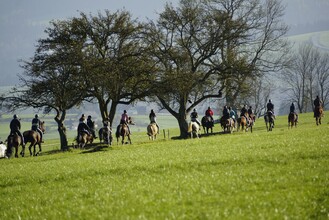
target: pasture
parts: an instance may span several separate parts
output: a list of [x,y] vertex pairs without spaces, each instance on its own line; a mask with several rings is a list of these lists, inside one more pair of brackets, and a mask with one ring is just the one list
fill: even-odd
[[[46,137],[45,152],[39,157],[14,158],[9,160],[0,159],[0,167],[1,219],[329,219],[329,129],[328,118],[323,118],[323,124],[317,127],[311,113],[299,114],[299,123],[297,127],[289,130],[287,116],[277,117],[273,131],[267,132],[262,118],[257,120],[252,133],[238,132],[231,134],[218,134],[198,139],[176,140],[163,139],[161,135],[157,141],[149,141],[145,131],[133,132],[132,137],[133,145],[114,145],[110,147],[99,145],[83,150],[74,150],[59,153],[57,139],[51,140]],[[178,135],[178,129],[169,129],[172,136]],[[217,123],[214,128],[215,132],[221,131]]]

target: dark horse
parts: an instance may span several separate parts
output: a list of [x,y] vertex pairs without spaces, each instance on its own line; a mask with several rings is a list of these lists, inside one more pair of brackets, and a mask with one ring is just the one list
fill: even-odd
[[112,130],[107,126],[103,126],[105,127],[100,128],[98,133],[99,135],[99,139],[101,144],[102,143],[104,139],[104,143],[107,144],[111,145],[112,143]]
[[[23,133],[24,138],[25,142],[26,143],[30,142],[29,150],[30,154],[30,156],[35,156],[40,155],[38,154],[42,152],[41,141],[41,136],[39,132],[34,130],[28,130]],[[41,124],[40,129],[43,134],[45,131],[45,123],[44,120]],[[25,147],[24,145],[21,154],[23,158],[25,154]],[[37,144],[39,146],[39,150],[36,154],[36,146]],[[32,147],[34,148],[33,153],[32,155]]]
[[289,116],[288,114],[288,128],[292,128],[293,126],[297,127],[297,114],[293,112],[290,112]]
[[314,116],[316,119],[316,125],[322,124],[321,123],[321,117],[323,117],[323,108],[320,106],[316,106],[314,110]]
[[[18,158],[18,149],[21,144],[22,146],[22,140],[20,136],[15,132],[13,133],[12,133],[8,136],[7,141],[7,150],[6,154],[9,159],[10,155],[11,157],[12,151],[13,146],[15,149],[15,157]],[[22,155],[22,152],[21,153]]]
[[271,111],[267,111],[269,112],[265,113],[264,118],[267,130],[268,131],[272,131],[272,130],[274,126],[274,116],[272,112]]
[[213,133],[214,122],[213,121],[211,117],[209,116],[204,116],[201,120],[202,128],[203,126],[204,133],[208,133],[207,134],[209,133],[209,129],[211,129],[211,133]]
[[[120,136],[122,137],[121,143],[124,144],[124,140],[126,136],[130,144],[132,144],[130,136],[130,131],[129,133],[128,125],[126,124],[120,124],[117,129],[116,133],[117,143],[118,144]],[[131,119],[131,117],[129,117],[128,122],[128,124],[134,124]]]

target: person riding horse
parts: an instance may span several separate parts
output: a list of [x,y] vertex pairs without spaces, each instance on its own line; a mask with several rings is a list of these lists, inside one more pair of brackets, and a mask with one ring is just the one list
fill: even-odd
[[79,124],[77,130],[78,133],[77,138],[78,139],[80,134],[82,133],[86,133],[86,134],[90,135],[90,130],[91,130],[89,126],[84,122],[83,118],[82,116],[79,120]]
[[40,141],[41,143],[45,142],[43,140],[43,133],[41,129],[40,130],[42,122],[41,121],[39,118],[38,113],[37,115],[36,113],[35,118],[32,119],[32,123],[31,130],[36,131],[40,134]]
[[198,119],[198,114],[195,108],[192,113],[191,112],[190,117],[192,122],[196,122],[200,127],[201,125],[201,124],[199,120]]
[[211,108],[209,106],[205,113],[205,116],[212,118],[211,119],[212,124],[214,122],[213,115],[214,114]]
[[94,126],[95,124],[93,120],[92,122],[92,117],[90,114],[87,119],[87,124],[90,129],[91,132],[93,136],[93,138],[97,138],[95,132]]
[[10,134],[9,136],[15,133],[17,133],[20,137],[22,141],[22,146],[25,146],[25,143],[24,138],[21,132],[20,133],[21,125],[20,120],[16,114],[13,117],[12,121],[10,123]]
[[234,110],[230,107],[228,107],[229,113],[229,117],[233,119],[235,127],[236,127],[236,114]]
[[296,122],[298,122],[298,115],[295,111],[295,106],[293,102],[292,103],[290,106],[290,113],[292,113],[296,115]]
[[253,111],[252,106],[249,106],[249,108],[247,112],[248,112],[249,119],[248,119],[250,122],[255,121],[255,116]]
[[117,127],[117,133],[119,133],[120,126],[123,124],[125,124],[127,126],[129,134],[131,134],[130,127],[128,126],[129,122],[129,117],[126,110],[124,110],[123,115],[122,113],[120,123]]
[[316,115],[317,115],[319,111],[322,106],[322,102],[319,97],[320,96],[317,96],[313,103],[315,108],[314,109],[314,117],[316,117]]
[[151,123],[155,123],[156,127],[157,125],[158,131],[157,133],[159,134],[160,128],[159,130],[159,126],[156,121],[156,115],[153,109],[151,109],[151,111],[149,115],[150,124]]
[[[267,104],[267,113],[269,117],[270,117],[274,116],[272,117],[275,118],[274,109],[274,104],[273,104],[271,99],[269,99],[269,102]],[[274,127],[274,120],[273,121],[273,129]]]

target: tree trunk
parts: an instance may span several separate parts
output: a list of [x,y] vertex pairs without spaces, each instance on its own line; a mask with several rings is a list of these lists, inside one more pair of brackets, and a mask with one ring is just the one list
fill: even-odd
[[179,125],[180,131],[180,138],[187,138],[188,136],[188,123],[186,119],[186,117],[181,117],[177,118],[177,120]]
[[108,119],[109,117],[110,127],[112,127],[113,121],[115,116],[116,110],[118,104],[119,103],[115,102],[112,101],[109,114]]
[[108,117],[108,110],[106,101],[102,100],[103,99],[98,99],[98,101],[100,112],[102,119],[103,122],[108,119],[109,115]]
[[53,119],[57,122],[59,135],[60,137],[61,150],[63,151],[68,150],[68,143],[67,139],[66,128],[64,124],[64,121],[66,116],[66,112],[64,109],[61,113],[60,110],[56,109],[57,114],[55,118]]

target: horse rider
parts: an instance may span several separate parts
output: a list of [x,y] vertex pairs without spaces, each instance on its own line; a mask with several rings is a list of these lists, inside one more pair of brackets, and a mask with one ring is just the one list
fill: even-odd
[[[274,108],[274,104],[273,104],[271,99],[269,99],[269,102],[267,104],[267,112],[270,112],[271,116],[272,114],[275,119]],[[274,119],[273,121],[273,128],[274,126]]]
[[319,111],[322,106],[322,102],[319,97],[320,96],[316,96],[316,98],[313,102],[314,106],[314,117],[316,117],[316,112],[318,111],[319,113]]
[[127,126],[129,134],[131,134],[130,127],[128,126],[129,122],[129,118],[130,118],[128,115],[126,110],[124,110],[123,115],[122,113],[120,123],[117,128],[117,133],[119,133],[120,126],[121,124],[125,124]]
[[205,117],[206,116],[211,118],[211,122],[214,122],[213,118],[213,114],[214,114],[211,108],[209,106],[205,113]]
[[153,109],[151,109],[151,111],[149,115],[150,124],[151,123],[155,123],[158,129],[158,135],[159,133],[159,126],[156,121],[156,115]]
[[33,119],[32,118],[32,123],[31,130],[36,131],[40,134],[40,142],[43,143],[43,133],[40,128],[41,128],[41,123],[42,125],[41,119],[40,121],[39,117],[37,113]]
[[192,113],[191,112],[190,117],[192,122],[196,122],[200,127],[201,125],[201,124],[199,120],[198,119],[198,114],[195,108]]
[[242,116],[246,118],[246,121],[248,125],[249,123],[249,117],[247,117],[248,112],[247,105],[244,105],[240,111],[240,118],[242,118]]
[[20,120],[16,114],[13,117],[12,121],[10,123],[10,128],[11,130],[10,135],[16,133],[19,135],[22,141],[22,146],[25,146],[25,143],[24,138],[21,132],[20,133],[21,125]]
[[254,113],[252,107],[253,106],[249,106],[249,108],[247,112],[249,116],[249,120],[250,120],[254,121],[255,119]]
[[292,103],[290,106],[290,113],[292,113],[296,115],[296,120],[298,123],[298,115],[295,111],[295,106],[293,102]]
[[83,121],[85,121],[85,116],[86,115],[82,114],[79,120],[80,123],[81,119]]
[[95,124],[93,120],[92,122],[92,116],[90,115],[88,115],[87,122],[88,127],[89,127],[92,134],[94,138],[97,138],[95,132],[94,126]]
[[90,130],[91,130],[89,126],[87,125],[83,119],[83,118],[82,116],[79,120],[79,124],[77,130],[78,134],[78,138],[80,133],[85,133],[89,135],[90,135]]
[[228,107],[229,113],[229,117],[233,119],[234,123],[235,127],[236,125],[236,114],[234,110],[230,107]]

